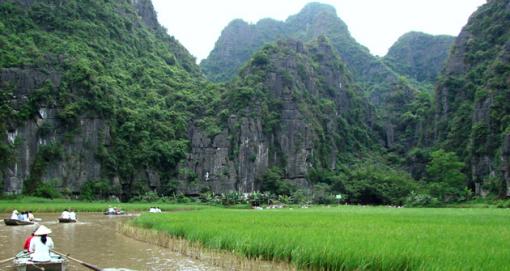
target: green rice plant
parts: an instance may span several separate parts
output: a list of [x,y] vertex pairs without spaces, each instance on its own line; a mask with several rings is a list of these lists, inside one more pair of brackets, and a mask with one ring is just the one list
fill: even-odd
[[60,212],[67,208],[71,208],[79,212],[102,212],[112,205],[127,211],[146,211],[153,206],[157,206],[164,211],[188,210],[192,210],[204,208],[210,208],[210,206],[198,204],[181,204],[159,203],[128,203],[106,202],[95,202],[77,201],[61,199],[50,199],[30,197],[15,198],[17,199],[0,200],[0,212],[6,213],[16,209],[26,211],[31,210],[35,213],[40,212]]
[[341,206],[330,208],[251,210],[241,210],[212,208],[186,212],[179,212],[161,215],[145,214],[130,222],[135,226],[164,232],[175,237],[180,237],[197,242],[208,248],[225,250],[247,257],[288,262],[300,269],[323,270],[510,270],[510,212],[500,209],[442,209]]

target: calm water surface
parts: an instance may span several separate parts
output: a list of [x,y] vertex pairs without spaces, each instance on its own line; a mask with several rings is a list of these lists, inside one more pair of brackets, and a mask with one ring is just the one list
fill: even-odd
[[[134,240],[116,232],[116,224],[130,218],[126,216],[107,216],[96,213],[78,213],[79,222],[66,224],[58,223],[57,218],[59,214],[49,213],[45,214],[34,214],[38,218],[42,218],[40,223],[50,228],[53,232],[50,236],[52,237],[57,251],[68,254],[72,257],[95,265],[101,268],[127,268],[135,270],[221,270],[202,262],[182,256],[168,249]],[[25,238],[31,233],[34,226],[7,226],[1,221],[0,226],[0,260],[12,257],[21,250]],[[70,260],[69,270],[90,270]],[[0,265],[0,270],[13,270],[13,266],[9,264]],[[2,218],[10,216],[8,214],[3,214]]]

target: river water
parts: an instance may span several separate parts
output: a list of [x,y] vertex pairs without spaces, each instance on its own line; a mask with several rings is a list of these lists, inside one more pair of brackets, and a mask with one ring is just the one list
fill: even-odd
[[[52,237],[57,251],[68,254],[72,257],[97,266],[101,268],[125,268],[135,270],[152,270],[156,271],[169,270],[220,270],[219,268],[200,261],[183,256],[166,248],[138,241],[125,236],[116,232],[116,224],[131,218],[127,216],[108,216],[97,213],[78,213],[79,222],[66,224],[57,222],[58,214],[52,213],[46,214],[36,214],[36,218],[42,218],[41,224],[50,228],[54,232],[48,236]],[[24,240],[32,231],[35,226],[7,226],[1,221],[0,226],[0,260],[12,257],[21,250]],[[90,270],[76,263],[69,261],[69,270]],[[14,270],[12,265],[10,263],[0,265],[0,270]],[[8,217],[7,213],[1,217]]]

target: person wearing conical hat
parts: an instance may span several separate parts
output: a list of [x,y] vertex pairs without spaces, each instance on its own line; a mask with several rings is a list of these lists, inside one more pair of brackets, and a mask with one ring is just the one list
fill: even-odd
[[30,252],[33,252],[31,256],[32,261],[37,262],[43,262],[51,260],[50,251],[54,246],[53,239],[52,241],[51,237],[46,236],[52,232],[52,231],[44,225],[40,225],[38,229],[34,232],[34,236],[30,243]]

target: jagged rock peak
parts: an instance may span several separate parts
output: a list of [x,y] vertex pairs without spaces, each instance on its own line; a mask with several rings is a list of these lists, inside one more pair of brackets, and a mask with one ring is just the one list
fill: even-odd
[[392,46],[384,58],[384,62],[397,72],[407,76],[419,82],[427,82],[433,84],[442,69],[447,58],[451,47],[455,40],[455,37],[446,35],[432,35],[421,32],[412,31],[401,36]]
[[281,22],[271,18],[262,18],[264,19],[260,19],[256,24],[258,26],[271,26],[275,24],[280,24]]
[[160,26],[157,19],[157,15],[154,8],[152,3],[151,0],[130,0],[132,5],[134,6],[138,14],[149,28],[154,29],[158,28]]
[[333,6],[326,4],[315,2],[313,2],[308,4],[298,13],[295,15],[287,17],[289,18],[284,22],[292,24],[314,24],[318,22],[334,20],[336,23],[340,23],[339,27],[340,27],[342,31],[347,31],[347,26],[341,19],[337,14],[336,10]]
[[308,15],[313,14],[311,15],[317,16],[317,14],[322,14],[327,13],[332,15],[337,16],[336,9],[332,6],[328,4],[325,4],[317,2],[312,2],[308,4],[296,15]]

